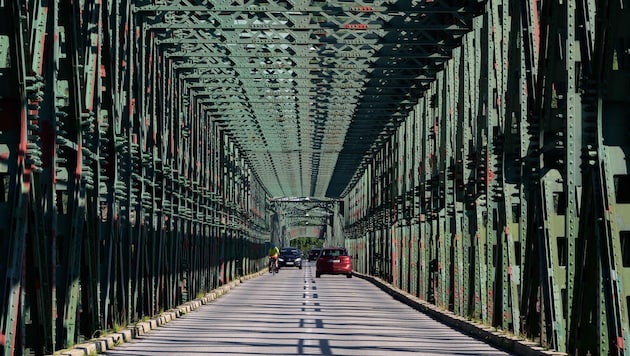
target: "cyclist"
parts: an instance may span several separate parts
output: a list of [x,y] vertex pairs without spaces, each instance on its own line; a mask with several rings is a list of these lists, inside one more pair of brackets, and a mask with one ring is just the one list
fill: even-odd
[[269,272],[273,272],[271,270],[272,261],[275,269],[278,270],[278,261],[279,251],[278,247],[273,244],[269,250],[269,254],[268,252],[269,258]]

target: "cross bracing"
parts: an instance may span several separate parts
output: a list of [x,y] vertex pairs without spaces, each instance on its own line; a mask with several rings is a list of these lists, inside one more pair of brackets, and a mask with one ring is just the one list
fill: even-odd
[[[470,19],[479,12],[480,4],[474,3],[464,6],[457,2],[302,2],[269,1],[265,2],[221,3],[202,1],[158,2],[151,4],[137,4],[133,11],[145,18],[145,30],[155,34],[156,42],[195,102],[219,121],[235,140],[272,196],[296,195],[309,196],[340,196],[355,176],[360,161],[354,152],[365,151],[380,136],[387,135],[386,124],[398,124],[435,76],[463,34],[471,29]],[[272,160],[273,164],[254,158],[258,151]],[[315,156],[310,152],[327,153]],[[293,166],[293,159],[302,164]]]

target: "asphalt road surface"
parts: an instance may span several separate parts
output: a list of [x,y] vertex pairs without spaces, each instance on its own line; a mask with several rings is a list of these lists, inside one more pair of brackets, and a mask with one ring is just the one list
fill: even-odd
[[325,275],[315,279],[314,261],[300,269],[292,267],[283,268],[276,276],[269,274],[244,282],[219,299],[130,342],[117,347],[105,355],[359,355],[363,356],[374,355],[510,355],[504,352],[450,328],[399,302],[366,280],[355,277]]

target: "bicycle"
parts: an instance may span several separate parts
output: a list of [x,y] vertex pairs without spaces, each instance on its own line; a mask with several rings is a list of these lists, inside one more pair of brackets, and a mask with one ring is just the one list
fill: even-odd
[[269,273],[271,273],[275,275],[279,270],[278,265],[275,259],[271,257],[270,256],[268,265]]

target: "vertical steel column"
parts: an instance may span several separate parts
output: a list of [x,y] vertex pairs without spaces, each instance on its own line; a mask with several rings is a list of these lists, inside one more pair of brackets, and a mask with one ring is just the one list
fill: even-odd
[[[567,46],[566,51],[579,52],[581,61],[573,64],[582,71],[575,73],[583,76],[574,85],[567,88],[567,133],[581,137],[582,178],[584,183],[582,194],[582,200],[575,204],[580,217],[579,236],[576,246],[576,262],[580,263],[575,270],[576,280],[599,284],[599,290],[574,288],[573,305],[589,304],[588,308],[573,308],[572,312],[579,315],[574,317],[569,340],[570,349],[593,350],[602,354],[626,354],[630,348],[628,344],[628,268],[627,229],[630,213],[627,195],[624,188],[627,184],[628,168],[626,163],[628,142],[627,137],[621,137],[618,133],[627,131],[627,126],[622,118],[629,108],[627,77],[630,70],[627,61],[629,31],[627,27],[628,9],[620,3],[581,1],[577,3],[576,12],[568,14],[570,20],[574,20],[573,32],[569,36],[580,40],[578,46]],[[602,336],[599,340],[582,339],[578,334],[585,329]],[[591,321],[583,317],[587,309],[601,316],[599,320]],[[567,144],[567,156],[577,154],[577,146]],[[581,99],[582,111],[577,111],[568,105]],[[581,178],[570,175],[568,179]],[[626,55],[621,54],[625,47]]]
[[441,173],[444,178],[444,194],[445,202],[444,209],[445,215],[446,233],[445,237],[446,243],[446,259],[445,263],[448,274],[447,279],[447,306],[449,310],[454,310],[456,301],[459,296],[459,290],[457,280],[459,277],[461,269],[461,265],[458,261],[459,255],[457,250],[459,243],[459,236],[461,235],[460,226],[456,205],[456,157],[455,153],[456,145],[457,127],[456,123],[457,115],[456,101],[457,83],[460,77],[456,73],[456,69],[458,65],[456,60],[450,60],[445,65],[444,71],[445,75],[445,87],[443,113],[442,119],[445,123],[446,132],[444,134],[444,171]]
[[[3,96],[2,109],[8,111],[6,121],[0,124],[4,135],[12,135],[10,139],[3,136],[2,143],[11,143],[15,148],[2,146],[2,169],[4,174],[10,174],[9,179],[2,178],[2,210],[8,215],[2,230],[3,236],[9,236],[0,242],[1,252],[0,272],[4,278],[0,287],[0,302],[3,307],[0,313],[0,346],[5,354],[12,355],[16,348],[21,351],[23,347],[18,336],[23,334],[22,325],[19,321],[21,310],[20,301],[23,296],[26,251],[28,206],[31,176],[33,172],[33,162],[28,162],[26,157],[28,146],[27,108],[23,97],[27,92],[26,85],[36,85],[36,78],[27,78],[29,71],[27,40],[23,36],[27,29],[26,4],[11,3],[3,4],[0,10],[11,26],[2,26],[3,55],[10,55],[10,62],[3,63],[2,74],[8,74],[11,87],[17,88],[11,92],[7,86],[3,86],[0,92]],[[10,75],[7,68],[15,68],[15,73]],[[32,100],[29,104],[37,104],[37,100]]]
[[402,254],[402,249],[404,237],[403,224],[403,206],[404,202],[402,198],[403,185],[402,176],[404,168],[403,158],[404,152],[404,130],[400,126],[393,135],[392,150],[392,182],[391,207],[392,211],[391,240],[392,254],[391,252],[392,262],[392,285],[402,288],[402,271],[403,267]]
[[539,3],[535,2],[522,2],[521,7],[521,14],[523,53],[522,65],[526,83],[527,100],[524,107],[526,116],[521,122],[521,132],[528,136],[521,149],[527,153],[521,156],[523,160],[522,164],[523,178],[523,196],[528,198],[522,206],[521,216],[524,220],[523,225],[523,246],[521,254],[522,270],[521,302],[523,333],[530,335],[540,335],[540,307],[541,303],[540,296],[540,265],[537,260],[538,256],[537,232],[538,227],[535,214],[538,204],[535,198],[538,187],[534,183],[539,173],[538,161],[535,156],[540,144],[540,126],[537,115],[533,115],[540,100],[537,85],[539,73],[538,69],[541,48]]
[[[504,125],[502,134],[497,138],[497,144],[503,155],[502,189],[495,192],[497,198],[502,200],[505,219],[505,224],[503,228],[504,254],[504,285],[503,289],[504,321],[502,326],[518,335],[521,331],[521,304],[522,300],[521,289],[522,281],[521,264],[523,251],[526,251],[522,242],[526,234],[526,226],[522,212],[526,212],[525,198],[523,192],[523,159],[527,154],[527,138],[525,125],[527,113],[527,96],[525,74],[525,55],[523,50],[525,46],[521,32],[522,27],[521,18],[521,4],[511,3],[503,5],[502,18],[506,19],[502,28],[503,37],[502,46],[503,88]],[[519,63],[518,67],[514,65],[510,66],[509,63]],[[505,13],[509,8],[511,16]]]
[[413,255],[414,243],[412,240],[415,236],[413,232],[414,217],[413,174],[413,162],[415,157],[410,154],[413,146],[415,133],[413,130],[413,122],[409,120],[403,123],[400,129],[404,134],[404,143],[402,146],[402,153],[403,169],[401,179],[403,186],[401,193],[402,205],[401,218],[401,222],[403,233],[403,242],[401,254],[402,264],[402,283],[404,290],[409,291],[415,288],[413,279],[417,275],[412,273],[413,267],[412,262],[414,259]]
[[437,268],[436,295],[436,305],[447,310],[449,309],[450,299],[450,278],[451,274],[450,255],[451,238],[447,215],[447,179],[446,174],[448,162],[448,140],[450,133],[448,121],[448,74],[445,70],[437,73],[437,79],[432,94],[433,104],[431,112],[434,128],[435,144],[433,154],[434,159],[433,174],[432,178],[434,186],[433,207],[432,207],[435,220],[435,228],[434,232]]
[[477,304],[475,297],[477,296],[475,286],[476,276],[475,272],[479,265],[480,261],[475,249],[476,213],[476,183],[475,176],[476,170],[475,159],[475,137],[474,133],[475,125],[477,97],[476,91],[478,87],[476,80],[477,74],[475,70],[477,62],[474,58],[474,36],[465,36],[460,51],[460,73],[459,77],[464,79],[459,81],[460,85],[459,104],[457,119],[459,136],[456,146],[456,158],[459,154],[458,162],[460,166],[458,171],[460,202],[456,203],[462,210],[461,244],[462,252],[462,285],[464,289],[461,296],[463,305],[461,311],[462,315],[479,317],[480,313],[475,313]]
[[566,260],[559,251],[566,236],[565,228],[566,198],[564,168],[565,161],[560,156],[565,147],[564,136],[565,105],[558,101],[558,95],[566,90],[566,79],[563,74],[566,73],[566,59],[559,51],[560,41],[566,38],[566,9],[564,4],[553,4],[543,7],[541,14],[542,34],[541,53],[546,53],[545,64],[540,66],[537,96],[540,115],[538,119],[541,130],[540,141],[538,149],[538,163],[537,167],[540,171],[539,191],[537,197],[538,208],[536,209],[538,230],[537,237],[539,252],[538,256],[541,275],[541,290],[543,301],[541,313],[542,344],[561,351],[565,351],[566,323],[563,313],[565,301],[563,297],[566,286]]
[[489,72],[488,103],[488,124],[487,128],[488,142],[487,149],[488,155],[487,184],[488,216],[492,218],[492,224],[487,225],[493,240],[493,265],[495,269],[493,290],[494,302],[494,322],[501,323],[502,328],[509,329],[512,319],[511,301],[509,295],[509,255],[513,254],[513,243],[508,240],[509,229],[507,225],[506,216],[507,205],[505,199],[505,149],[506,113],[505,109],[508,74],[508,44],[510,24],[511,20],[508,14],[509,4],[505,1],[491,1],[490,5],[488,26],[492,29],[488,44],[489,61],[488,66]]
[[381,240],[384,262],[384,274],[386,282],[393,283],[393,229],[393,217],[395,205],[394,194],[395,186],[393,182],[395,181],[394,172],[394,162],[396,158],[394,154],[395,137],[390,137],[386,144],[384,152],[383,181],[383,187],[382,214],[380,232],[381,230]]
[[410,201],[408,206],[411,223],[410,232],[410,256],[409,260],[410,268],[409,274],[410,286],[409,292],[416,297],[420,295],[420,274],[421,258],[420,260],[421,223],[420,218],[422,213],[421,209],[420,182],[420,165],[422,160],[421,151],[421,141],[420,137],[421,127],[420,122],[418,122],[418,110],[417,105],[410,114],[408,120],[411,144],[408,157],[409,163],[408,172],[409,178],[408,193]]
[[434,285],[435,273],[437,265],[434,259],[433,246],[434,237],[433,236],[432,222],[434,221],[431,204],[431,194],[433,187],[432,179],[433,153],[432,143],[435,134],[433,130],[433,121],[429,114],[430,99],[426,96],[420,99],[417,120],[421,121],[420,127],[421,143],[420,149],[422,160],[420,163],[420,175],[419,179],[421,215],[420,216],[420,258],[421,262],[420,281],[420,295],[423,300],[430,302],[435,301],[434,290]]
[[452,216],[453,236],[452,258],[453,270],[453,311],[459,315],[467,315],[467,310],[465,299],[465,291],[467,287],[465,280],[468,275],[468,262],[466,258],[466,250],[464,246],[467,239],[467,235],[464,229],[466,217],[464,209],[463,170],[463,164],[466,151],[465,141],[463,139],[463,128],[466,124],[466,120],[461,108],[466,100],[462,88],[467,80],[461,80],[463,65],[461,49],[457,48],[453,50],[453,59],[449,68],[452,81],[450,91],[451,112],[449,123],[451,127],[451,140],[452,162],[449,168],[450,184],[451,191],[447,194],[453,198],[449,209]]

